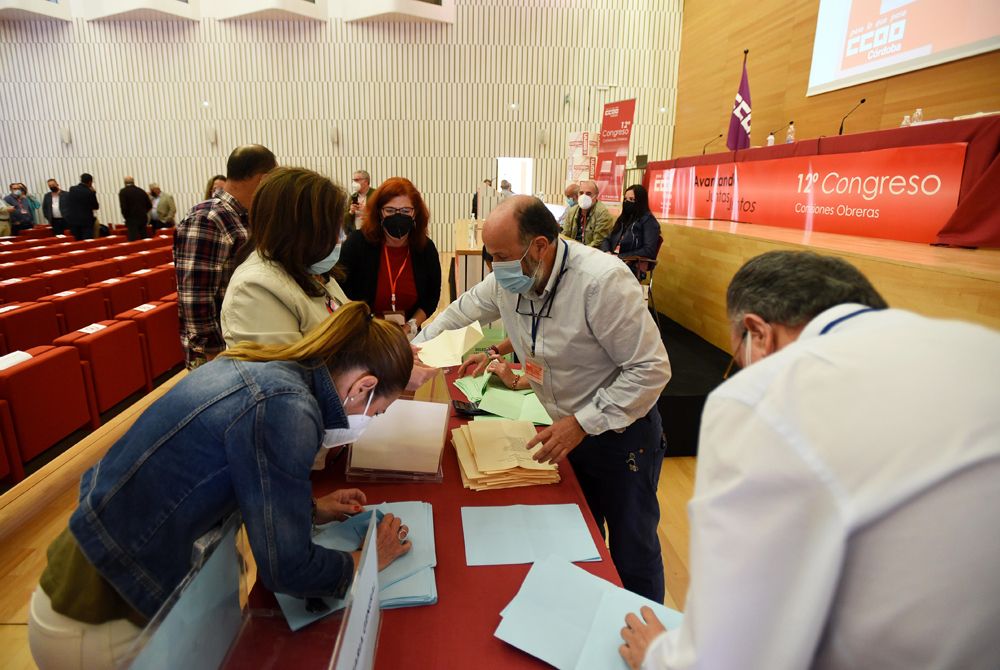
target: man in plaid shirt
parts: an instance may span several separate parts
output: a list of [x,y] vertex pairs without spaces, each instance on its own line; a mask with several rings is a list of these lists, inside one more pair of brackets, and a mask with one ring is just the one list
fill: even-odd
[[227,184],[220,196],[197,204],[177,226],[174,244],[174,261],[177,280],[181,343],[185,350],[187,367],[191,369],[213,358],[225,348],[220,322],[220,311],[224,295],[235,266],[234,258],[248,236],[248,210],[256,190],[264,175],[278,165],[274,154],[263,145],[246,145],[235,148],[227,160]]

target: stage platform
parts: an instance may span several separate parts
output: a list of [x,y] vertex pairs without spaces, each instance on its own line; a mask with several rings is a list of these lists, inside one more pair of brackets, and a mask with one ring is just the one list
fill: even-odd
[[807,250],[841,257],[858,267],[872,282],[891,305],[934,317],[956,319],[982,324],[1000,330],[1000,250],[948,248],[911,243],[840,235],[717,220],[663,219],[660,223],[664,241],[653,281],[654,299],[657,310],[721,349],[730,348],[728,324],[725,313],[725,292],[731,278],[743,263],[756,255],[775,250]]

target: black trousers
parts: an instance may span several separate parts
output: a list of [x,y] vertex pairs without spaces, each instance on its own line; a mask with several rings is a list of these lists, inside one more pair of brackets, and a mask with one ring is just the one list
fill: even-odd
[[83,222],[75,221],[68,223],[68,227],[76,240],[94,239],[94,221],[90,220],[89,222]]
[[626,589],[660,603],[664,600],[664,580],[663,565],[657,529],[660,514],[656,491],[664,454],[661,418],[655,405],[647,415],[638,420],[621,433],[609,431],[599,435],[586,437],[580,445],[570,453],[569,458],[595,520],[603,532],[603,523],[607,523],[612,559]]
[[51,222],[51,227],[54,235],[60,235],[64,234],[68,226],[64,219],[60,218],[54,218]]
[[148,224],[145,216],[141,218],[129,219],[125,220],[127,231],[127,237],[128,241],[133,241],[147,238],[148,236],[146,225]]

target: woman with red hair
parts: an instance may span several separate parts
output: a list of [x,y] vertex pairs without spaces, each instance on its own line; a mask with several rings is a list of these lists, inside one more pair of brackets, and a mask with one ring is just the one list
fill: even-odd
[[365,219],[360,228],[344,240],[339,261],[336,267],[343,279],[340,283],[348,298],[366,302],[375,314],[399,324],[411,337],[417,333],[421,325],[437,309],[441,288],[441,267],[437,249],[427,234],[429,213],[420,193],[407,178],[394,177],[385,181],[366,202]]

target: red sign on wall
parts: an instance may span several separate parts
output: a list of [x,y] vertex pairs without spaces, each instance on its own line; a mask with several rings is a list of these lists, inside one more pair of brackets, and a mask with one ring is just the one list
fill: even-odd
[[603,202],[617,203],[621,200],[625,168],[632,129],[636,100],[634,99],[605,104],[604,108],[594,179],[598,183],[599,193],[598,199]]
[[648,174],[650,210],[657,216],[713,219],[922,243],[934,243],[937,234],[956,208],[967,144],[951,143],[842,154],[822,155],[652,170]]

